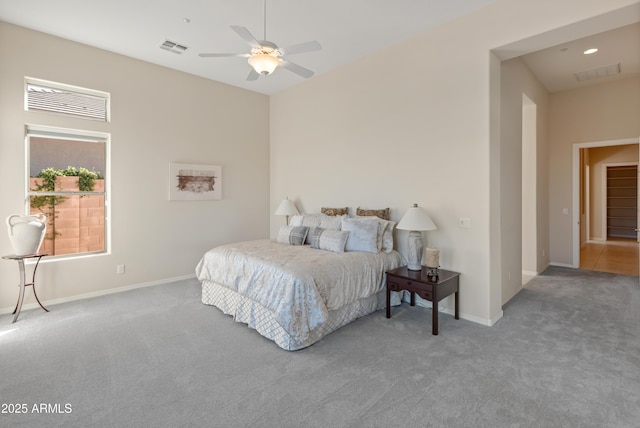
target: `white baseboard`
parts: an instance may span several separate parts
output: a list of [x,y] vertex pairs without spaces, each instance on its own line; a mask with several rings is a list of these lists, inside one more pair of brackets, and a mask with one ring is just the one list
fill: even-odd
[[555,262],[553,262],[549,263],[550,266],[565,267],[570,268],[574,268],[572,264],[559,263]]
[[[502,318],[503,314],[502,309],[495,319],[486,319],[470,315],[460,312],[459,315],[460,319],[462,319],[486,326],[491,326],[495,324],[498,320]],[[432,308],[432,303],[423,299],[416,295],[416,306],[427,308]],[[453,308],[449,308],[448,306],[443,304],[441,306],[439,303],[438,311],[453,316],[455,315]],[[409,302],[409,294],[407,291],[402,301]],[[449,296],[445,299],[453,298],[453,296]]]
[[522,284],[521,284],[513,290],[511,291],[510,295],[507,296],[503,295],[503,301],[502,305],[504,305],[508,302],[514,297],[524,288]]
[[[97,291],[95,292],[77,295],[61,298],[44,301],[42,302],[44,306],[51,306],[63,303],[86,299],[112,294],[118,293],[131,290],[175,282],[195,278],[195,273],[192,274],[169,278],[121,287]],[[26,310],[40,307],[36,302],[23,305],[21,310]],[[16,306],[10,306],[12,307],[0,309],[0,314],[12,313],[15,307]]]
[[495,317],[491,319],[487,319],[474,316],[466,314],[460,314],[460,318],[469,321],[486,326],[492,326],[503,317],[503,312],[501,309],[500,311]]
[[536,276],[539,275],[539,272],[529,271],[523,270],[522,273],[522,275],[532,276]]

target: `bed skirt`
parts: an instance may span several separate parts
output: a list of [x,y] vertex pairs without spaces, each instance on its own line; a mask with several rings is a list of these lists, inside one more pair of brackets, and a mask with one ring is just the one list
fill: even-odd
[[[278,323],[274,312],[260,304],[249,299],[232,290],[211,281],[202,281],[202,303],[215,306],[228,315],[232,316],[236,322],[241,322],[256,330],[259,334],[273,341],[280,347],[289,351],[299,350],[309,346],[318,341],[324,336],[361,317],[384,308],[386,304],[386,294],[384,290],[368,297],[357,300],[339,309],[330,311],[327,321],[310,332],[307,338],[302,340],[291,335]],[[392,305],[400,304],[400,297],[392,293]]]

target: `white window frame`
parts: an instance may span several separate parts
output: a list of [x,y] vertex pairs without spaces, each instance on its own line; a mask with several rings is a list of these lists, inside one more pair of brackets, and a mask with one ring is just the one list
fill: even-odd
[[[110,197],[111,193],[110,189],[111,177],[110,143],[110,133],[55,127],[32,124],[27,124],[25,127],[25,179],[24,183],[25,207],[25,213],[30,214],[30,196],[35,195],[44,195],[43,191],[38,193],[30,191],[30,137],[44,137],[53,139],[104,142],[105,148],[104,194],[105,223],[104,250],[100,251],[76,253],[59,255],[52,255],[52,257],[59,258],[79,258],[98,255],[106,255],[111,254],[111,208]],[[75,196],[79,192],[73,192]],[[94,191],[90,194],[97,194]],[[62,192],[52,192],[58,194]]]

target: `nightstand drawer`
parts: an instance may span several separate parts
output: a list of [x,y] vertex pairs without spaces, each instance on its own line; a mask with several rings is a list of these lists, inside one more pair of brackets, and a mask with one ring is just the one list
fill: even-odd
[[412,285],[414,283],[410,280],[407,280],[407,279],[388,276],[387,279],[387,285],[390,290],[395,291],[400,291],[406,289]]
[[432,291],[429,291],[421,289],[419,289],[415,291],[417,295],[424,299],[429,301],[433,301]]
[[388,275],[387,280],[387,285],[391,291],[396,291],[405,290],[422,293],[426,294],[431,295],[434,287],[430,284],[410,279],[402,278]]
[[393,277],[388,277],[386,283],[387,281],[387,288],[392,291],[400,291],[404,289],[404,284],[405,286],[406,281]]

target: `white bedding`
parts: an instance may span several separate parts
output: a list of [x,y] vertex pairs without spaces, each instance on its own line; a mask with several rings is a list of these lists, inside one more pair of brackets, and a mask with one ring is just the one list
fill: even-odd
[[397,251],[376,253],[356,252],[335,253],[312,248],[308,246],[296,246],[280,244],[270,240],[258,240],[216,247],[205,254],[196,269],[197,278],[203,282],[203,303],[220,305],[205,298],[205,284],[223,287],[245,300],[254,303],[271,314],[274,320],[284,332],[300,343],[307,343],[311,332],[320,331],[333,313],[362,299],[366,299],[384,289],[384,272],[403,265],[403,258]]

